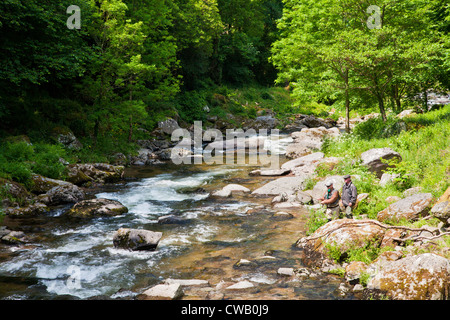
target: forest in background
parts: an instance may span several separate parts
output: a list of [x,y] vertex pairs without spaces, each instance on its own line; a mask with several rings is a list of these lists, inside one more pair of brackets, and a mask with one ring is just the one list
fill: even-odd
[[[127,155],[138,152],[137,139],[146,139],[159,122],[169,117],[174,118],[183,126],[190,127],[195,119],[206,121],[208,115],[224,121],[232,121],[232,115],[254,118],[270,110],[279,119],[295,118],[297,112],[335,117],[378,112],[386,125],[390,125],[388,116],[410,107],[422,112],[428,112],[427,96],[428,92],[448,92],[450,88],[450,37],[450,5],[444,0],[205,0],[27,0],[3,0],[0,5],[0,136],[2,140],[0,154],[0,177],[25,182],[33,171],[60,179],[64,166],[57,160],[63,158],[69,161],[102,161],[118,151]],[[51,136],[56,131],[70,130],[82,143],[83,149],[75,152],[64,150]],[[69,28],[73,13],[66,9],[75,4],[80,10],[80,28]],[[26,135],[34,145],[16,144],[7,137]]]
[[[7,0],[0,3],[0,60],[1,98],[0,107],[1,135],[25,133],[36,139],[46,138],[53,125],[67,126],[79,137],[91,137],[94,141],[108,133],[128,135],[130,127],[150,129],[167,116],[177,116],[187,121],[202,120],[205,95],[202,90],[224,86],[272,86],[276,76],[276,70],[269,60],[271,45],[278,35],[276,24],[282,13],[282,0],[261,0],[255,1],[233,0],[126,0],[29,1]],[[71,4],[80,7],[81,29],[69,29],[65,24],[70,15],[65,12]]]

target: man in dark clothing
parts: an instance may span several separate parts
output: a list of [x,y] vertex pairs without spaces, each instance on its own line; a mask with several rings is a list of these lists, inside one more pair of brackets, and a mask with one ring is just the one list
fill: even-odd
[[357,190],[356,186],[352,183],[350,175],[346,175],[343,177],[345,182],[342,189],[342,203],[345,212],[346,218],[352,219],[353,218],[352,211],[355,206],[357,198]]

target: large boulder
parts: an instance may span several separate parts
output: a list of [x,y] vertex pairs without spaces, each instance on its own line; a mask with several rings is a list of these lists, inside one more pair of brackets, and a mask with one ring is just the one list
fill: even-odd
[[31,185],[30,191],[36,194],[40,194],[48,192],[51,189],[55,187],[65,186],[69,186],[73,184],[72,183],[60,180],[48,178],[37,174],[33,174],[31,177],[32,183],[32,187]]
[[397,152],[389,148],[375,148],[364,152],[361,155],[362,164],[367,167],[371,172],[375,173],[378,178],[381,178],[382,174],[387,168],[392,167],[385,162],[394,159],[401,161],[402,159],[401,155]]
[[303,190],[306,178],[302,177],[282,177],[275,180],[271,181],[259,188],[253,191],[251,195],[262,196],[276,196],[283,193],[290,195],[294,194],[297,190]]
[[68,180],[72,183],[77,185],[81,185],[90,182],[103,183],[110,182],[114,182],[120,180],[123,176],[124,170],[124,166],[116,166],[104,163],[88,163],[86,164],[72,164],[68,165]]
[[324,158],[324,153],[320,152],[316,152],[311,154],[300,157],[297,158],[286,162],[281,166],[281,169],[293,170],[294,168],[303,166],[318,162]]
[[84,191],[76,185],[72,184],[64,185],[54,187],[48,191],[45,195],[43,202],[48,205],[57,205],[71,203],[75,203],[79,201],[84,200],[86,196]]
[[101,198],[97,199],[84,200],[77,203],[66,213],[71,217],[84,218],[90,218],[100,216],[113,216],[122,214],[128,212],[128,209],[122,204],[119,201]]
[[73,132],[66,128],[58,127],[57,127],[53,129],[52,133],[52,137],[58,142],[69,149],[80,150],[84,147],[83,146],[73,133]]
[[410,256],[394,261],[389,261],[383,264],[374,277],[369,280],[367,287],[372,290],[380,290],[384,292],[391,298],[397,300],[442,300],[450,298],[449,290],[450,288],[450,261],[444,257],[431,253],[426,253],[418,255]]
[[413,221],[417,220],[421,217],[428,215],[434,198],[431,193],[419,193],[405,198],[398,201],[390,205],[385,209],[379,212],[377,216],[377,220],[382,221],[391,221],[398,222],[402,219],[405,219],[409,221]]
[[293,140],[293,143],[287,146],[286,151],[286,157],[294,159],[311,153],[315,150],[320,150],[322,146],[325,136],[335,137],[339,135],[339,130],[335,128],[328,129],[322,126],[317,128],[305,128],[298,132],[290,133]]
[[19,183],[1,178],[0,179],[0,193],[3,195],[3,199],[1,199],[0,206],[6,207],[10,206],[19,205],[19,203],[27,203],[32,198],[31,195],[23,185]]
[[119,248],[126,249],[134,251],[149,250],[155,250],[162,236],[162,232],[155,232],[147,230],[138,229],[120,228],[115,233],[113,237],[113,241],[114,247]]
[[449,225],[450,223],[450,187],[448,187],[444,194],[441,196],[437,202],[430,211],[432,215],[442,221],[445,225]]
[[158,122],[158,128],[160,128],[161,129],[163,133],[170,135],[175,131],[175,130],[180,128],[176,120],[170,118],[166,119],[166,120]]
[[378,225],[376,221],[368,219],[361,220],[343,219],[338,219],[329,222],[319,228],[310,236],[301,238],[297,241],[296,246],[302,249],[305,255],[303,260],[309,265],[321,267],[331,262],[331,257],[332,251],[336,254],[339,250],[339,255],[342,259],[350,249],[364,248],[370,244],[372,246],[379,246],[385,234],[385,229]]

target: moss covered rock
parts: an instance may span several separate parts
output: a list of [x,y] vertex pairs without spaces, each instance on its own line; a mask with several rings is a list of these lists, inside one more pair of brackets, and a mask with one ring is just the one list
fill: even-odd
[[85,164],[71,164],[67,167],[68,169],[68,180],[72,183],[77,185],[81,185],[90,182],[102,183],[119,181],[123,176],[124,170],[124,166],[116,166],[104,163],[89,163]]
[[124,205],[117,201],[108,199],[101,198],[97,199],[84,200],[77,203],[66,213],[71,217],[84,218],[91,218],[99,216],[113,216],[122,214],[128,212],[128,210]]
[[371,290],[381,290],[389,297],[396,300],[435,300],[450,299],[449,291],[450,287],[450,261],[444,257],[431,253],[419,254],[421,255],[408,256],[402,259],[385,263],[375,276],[370,279],[367,287]]

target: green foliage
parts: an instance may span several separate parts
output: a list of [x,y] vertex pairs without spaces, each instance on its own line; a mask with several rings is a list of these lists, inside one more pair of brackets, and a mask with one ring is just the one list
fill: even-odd
[[430,88],[437,88],[449,82],[436,74],[441,74],[446,56],[445,37],[433,27],[430,13],[443,9],[445,5],[436,1],[432,10],[425,0],[409,0],[400,2],[392,0],[379,1],[376,5],[380,8],[380,28],[370,29],[366,23],[370,15],[366,11],[372,2],[364,0],[337,1],[286,0],[282,18],[277,22],[281,37],[273,45],[272,61],[279,71],[277,82],[290,85],[293,89],[293,97],[300,103],[305,103],[311,100],[317,101],[330,100],[340,105],[345,104],[348,114],[350,106],[367,97],[378,103],[382,119],[386,120],[385,106],[389,101],[396,111],[400,111],[402,98],[424,92]]
[[308,236],[312,234],[319,228],[323,225],[325,225],[328,221],[328,220],[325,216],[325,208],[322,208],[318,210],[310,210],[309,218],[308,219],[306,225],[306,235]]
[[6,142],[1,143],[0,158],[0,177],[22,183],[29,187],[31,183],[31,177],[33,173],[56,179],[60,179],[64,178],[65,166],[59,162],[59,158],[68,158],[64,149],[58,145],[50,145],[41,143],[33,145],[23,141],[14,143]]

